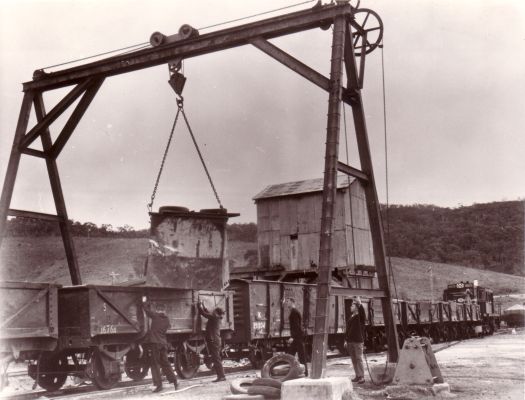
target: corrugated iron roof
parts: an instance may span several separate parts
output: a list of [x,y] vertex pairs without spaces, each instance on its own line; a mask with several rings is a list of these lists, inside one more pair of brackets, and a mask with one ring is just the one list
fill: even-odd
[[[287,196],[302,194],[307,193],[319,192],[323,190],[324,178],[320,178],[318,179],[314,179],[299,181],[270,185],[253,197],[255,201],[268,198]],[[349,179],[351,184],[356,179],[345,175],[339,175],[337,178],[337,189],[345,188],[349,186]]]

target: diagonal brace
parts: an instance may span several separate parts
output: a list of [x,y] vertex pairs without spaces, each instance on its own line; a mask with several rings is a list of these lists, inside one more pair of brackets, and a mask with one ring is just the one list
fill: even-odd
[[137,331],[140,332],[141,330],[139,326],[132,321],[130,319],[119,307],[98,288],[96,287],[92,287],[95,291],[112,309]]
[[36,296],[32,298],[24,305],[18,309],[16,313],[12,315],[0,325],[0,329],[4,329],[14,320],[20,315],[25,312],[28,308],[38,301],[45,295],[49,292],[49,288],[47,288],[38,292]]
[[266,40],[260,37],[250,40],[251,44],[281,63],[326,91],[329,91],[330,85],[330,80],[318,72],[303,63]]
[[89,87],[95,78],[89,78],[79,84],[64,97],[54,108],[25,135],[20,144],[20,150],[27,148],[36,138],[48,129],[51,124]]
[[51,149],[50,156],[54,159],[56,159],[64,147],[86,111],[104,81],[104,78],[94,78],[90,80],[92,84],[87,89],[56,140]]

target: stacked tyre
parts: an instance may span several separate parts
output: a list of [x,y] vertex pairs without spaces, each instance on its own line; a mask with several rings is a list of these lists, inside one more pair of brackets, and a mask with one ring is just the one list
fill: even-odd
[[298,378],[304,376],[303,371],[299,363],[293,356],[285,354],[280,354],[269,359],[262,368],[261,374],[261,378],[241,378],[231,381],[230,386],[232,394],[224,397],[223,400],[252,400],[279,399],[281,396],[281,387],[283,382],[289,380]]

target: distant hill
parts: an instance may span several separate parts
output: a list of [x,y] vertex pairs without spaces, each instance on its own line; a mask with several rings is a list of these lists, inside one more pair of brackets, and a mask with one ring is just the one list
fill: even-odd
[[[392,257],[422,260],[440,263],[460,265],[521,276],[525,276],[525,241],[524,237],[525,217],[525,201],[505,201],[454,208],[444,208],[431,205],[392,205],[387,208],[382,206],[387,253]],[[148,230],[134,230],[131,226],[115,227],[105,224],[98,226],[89,222],[82,223],[70,220],[71,231],[83,248],[84,239],[92,238],[131,239],[143,240],[149,236]],[[40,237],[44,240],[60,242],[58,226],[55,222],[20,218],[14,218],[8,221],[7,235],[14,238],[29,238]],[[255,246],[258,226],[254,223],[228,224],[228,233],[231,243],[238,242],[240,247]],[[236,266],[244,261],[244,257],[234,261]],[[246,257],[253,259],[253,252]],[[41,256],[46,258],[49,254]]]
[[481,204],[451,209],[427,205],[414,205],[410,206],[394,205],[382,208],[387,249],[390,256],[469,266],[477,268],[523,276],[525,275],[524,259],[525,247],[524,233],[525,219],[525,201],[506,201]]
[[[489,271],[483,271],[462,266],[398,258],[391,258],[395,280],[392,284],[392,292],[395,297],[413,299],[440,299],[444,288],[449,283],[477,279],[481,286],[492,288],[496,294],[524,293],[525,278]],[[62,244],[60,237],[18,237],[5,239],[0,252],[1,280],[18,280],[32,282],[55,282],[67,285],[71,283]],[[120,282],[141,276],[148,247],[148,239],[142,238],[123,239],[119,238],[74,238],[83,283],[104,284],[111,284],[112,280],[111,273],[116,274],[115,281]],[[247,265],[256,250],[256,244],[252,242],[231,241],[228,245],[231,264],[238,266]],[[432,268],[433,283],[430,280],[430,268]]]

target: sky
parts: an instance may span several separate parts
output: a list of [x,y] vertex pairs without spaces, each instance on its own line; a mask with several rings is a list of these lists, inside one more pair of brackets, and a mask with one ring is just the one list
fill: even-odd
[[[375,10],[384,23],[384,48],[367,55],[363,99],[377,187],[380,202],[392,204],[432,204],[446,208],[496,201],[525,198],[525,132],[525,3],[521,0],[361,0],[360,7]],[[256,222],[256,209],[252,197],[271,184],[323,177],[328,94],[252,46],[246,46],[185,60],[183,69],[187,80],[184,90],[185,110],[223,205],[230,211],[242,214],[230,222]],[[195,2],[176,0],[0,0],[0,181],[4,179],[23,94],[21,82],[31,81],[33,70],[146,42],[154,31],[174,35],[182,24],[189,24],[205,33],[314,6],[313,2],[213,28],[201,29],[216,24],[296,4],[301,0],[202,0]],[[168,67],[163,65],[107,79],[57,161],[70,220],[143,228],[150,224],[147,208],[176,110],[176,96],[168,84]],[[154,203],[154,210],[163,205],[182,205],[194,210],[218,206],[186,127],[179,120]],[[43,160],[23,155],[10,208],[55,213]],[[330,68],[331,30],[316,29],[272,40],[274,44],[328,77]],[[346,162],[345,136],[348,140],[349,165],[359,168],[350,108],[346,108],[347,129],[340,132],[340,160]],[[61,89],[43,94],[47,111],[68,91]],[[50,127],[55,138],[66,118],[61,118]],[[79,63],[46,69],[53,72]]]

